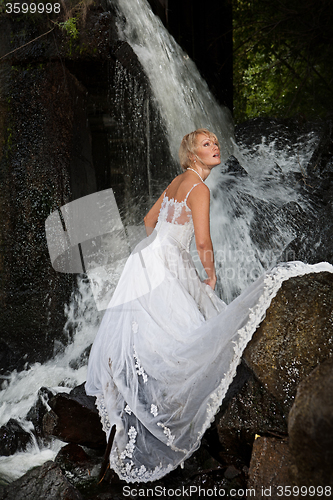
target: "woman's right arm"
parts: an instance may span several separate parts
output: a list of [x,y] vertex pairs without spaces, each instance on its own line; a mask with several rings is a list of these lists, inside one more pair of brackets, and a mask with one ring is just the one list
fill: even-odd
[[214,290],[216,283],[216,278],[213,247],[210,234],[210,219],[209,215],[210,211],[210,192],[208,187],[204,184],[200,183],[190,193],[187,203],[192,213],[196,246],[200,259],[209,279],[204,281]]
[[156,202],[152,207],[144,218],[144,222],[147,235],[148,236],[152,233],[156,225],[158,218],[163,199],[165,190]]

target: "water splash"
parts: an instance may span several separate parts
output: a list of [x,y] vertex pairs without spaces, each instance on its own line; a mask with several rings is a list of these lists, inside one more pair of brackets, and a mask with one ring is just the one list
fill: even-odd
[[236,175],[232,173],[226,173],[226,165],[215,168],[207,181],[212,193],[211,214],[211,232],[215,252],[218,281],[217,290],[220,296],[228,303],[232,300],[259,276],[279,262],[294,260],[297,256],[287,251],[288,246],[301,230],[303,221],[311,218],[313,210],[311,203],[299,189],[302,182],[301,175],[305,171],[312,154],[319,141],[318,134],[312,132],[300,133],[298,140],[282,149],[274,139],[269,142],[264,136],[260,143],[249,148],[235,145],[234,155],[244,169],[245,175]]
[[[13,372],[3,380],[0,395],[0,425],[6,424],[10,418],[16,419],[27,431],[31,431],[31,424],[25,420],[27,413],[36,402],[39,389],[43,386],[47,387],[55,394],[59,392],[68,392],[74,387],[84,382],[86,378],[86,368],[89,349],[95,337],[102,315],[97,311],[96,304],[91,291],[90,285],[86,279],[78,279],[78,290],[73,295],[72,299],[66,310],[67,319],[64,329],[70,339],[74,339],[68,346],[56,354],[54,358],[43,364],[36,363],[22,372]],[[59,450],[65,443],[53,439],[47,447],[38,444],[31,433],[32,442],[25,452],[21,452],[9,457],[0,457],[0,477],[6,481],[11,481],[19,477],[33,466],[42,464],[47,460],[54,459]]]

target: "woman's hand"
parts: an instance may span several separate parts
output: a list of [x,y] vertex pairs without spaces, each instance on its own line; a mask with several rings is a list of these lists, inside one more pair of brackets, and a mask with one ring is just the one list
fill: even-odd
[[215,275],[214,277],[206,279],[205,281],[204,279],[204,283],[208,285],[214,290],[215,288],[217,279]]

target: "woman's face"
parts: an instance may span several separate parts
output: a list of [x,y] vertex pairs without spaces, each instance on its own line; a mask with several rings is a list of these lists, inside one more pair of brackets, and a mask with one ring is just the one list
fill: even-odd
[[220,150],[217,142],[212,138],[204,134],[198,134],[196,141],[196,154],[202,161],[205,165],[212,168],[213,167],[219,165],[221,161],[220,156]]

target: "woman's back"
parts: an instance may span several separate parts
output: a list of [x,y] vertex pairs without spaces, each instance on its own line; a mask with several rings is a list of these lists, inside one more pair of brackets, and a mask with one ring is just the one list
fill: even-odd
[[183,173],[174,178],[173,180],[167,188],[165,192],[169,199],[173,199],[179,202],[181,202],[185,200],[188,194],[192,187],[200,182],[199,177],[197,180],[198,182],[194,182],[194,179],[185,175],[185,173]]
[[166,190],[163,199],[159,216],[159,220],[163,220],[170,223],[184,225],[192,221],[191,209],[188,205],[188,198],[193,189],[200,183],[193,183],[193,179],[190,179],[181,174],[173,180]]

